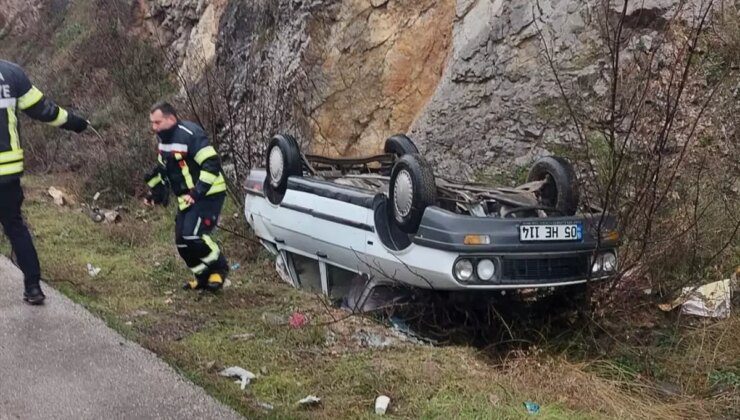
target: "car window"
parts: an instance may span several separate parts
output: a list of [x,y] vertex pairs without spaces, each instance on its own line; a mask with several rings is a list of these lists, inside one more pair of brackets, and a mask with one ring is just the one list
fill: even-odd
[[346,296],[349,292],[351,288],[353,279],[358,276],[358,274],[327,264],[327,282],[329,290],[329,295],[331,299],[340,299]]
[[292,262],[301,288],[311,292],[322,293],[322,288],[319,262],[316,260],[292,253],[288,254]]

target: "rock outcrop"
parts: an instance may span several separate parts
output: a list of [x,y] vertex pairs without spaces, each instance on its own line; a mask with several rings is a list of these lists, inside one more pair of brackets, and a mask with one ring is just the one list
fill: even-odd
[[[409,132],[427,157],[441,170],[458,177],[525,164],[547,151],[552,144],[567,144],[572,135],[558,100],[560,92],[542,46],[547,45],[565,87],[596,97],[607,92],[603,51],[599,50],[600,22],[622,11],[622,3],[614,0],[605,12],[601,0],[556,0],[535,2],[527,0],[310,0],[241,1],[165,0],[140,0],[150,29],[176,51],[180,71],[192,77],[199,76],[205,62],[215,62],[225,73],[229,88],[228,103],[239,109],[239,119],[223,124],[225,130],[241,130],[245,138],[260,139],[279,129],[296,132],[313,152],[336,156],[357,156],[381,152],[384,139],[395,132]],[[626,23],[635,39],[627,44],[649,43],[654,33],[676,12],[678,0],[648,0],[629,4]]]

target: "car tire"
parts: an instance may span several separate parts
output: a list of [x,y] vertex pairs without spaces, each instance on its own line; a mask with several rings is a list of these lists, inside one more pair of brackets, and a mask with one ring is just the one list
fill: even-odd
[[397,134],[392,136],[385,141],[384,152],[389,154],[393,154],[400,158],[402,156],[408,154],[419,154],[419,150],[413,142],[409,137],[403,134]]
[[540,200],[543,205],[554,208],[564,216],[571,216],[575,214],[578,208],[579,202],[579,194],[578,185],[574,169],[570,162],[562,157],[552,156],[547,156],[537,160],[530,170],[527,178],[527,182],[545,180],[549,178],[549,182],[540,190]]
[[272,204],[279,204],[282,200],[287,190],[288,178],[292,176],[302,176],[302,166],[300,150],[298,143],[293,136],[285,134],[278,134],[272,138],[268,146],[266,154],[266,173],[264,189],[267,197]]
[[407,154],[400,157],[394,165],[391,173],[389,189],[389,214],[391,221],[403,232],[413,234],[417,232],[426,207],[436,204],[436,187],[432,167],[419,154]]

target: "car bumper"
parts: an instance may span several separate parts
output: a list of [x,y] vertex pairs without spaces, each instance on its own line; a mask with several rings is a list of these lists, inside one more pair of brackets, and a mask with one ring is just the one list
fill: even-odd
[[[591,272],[593,251],[542,253],[451,252],[412,244],[409,248],[400,253],[389,254],[384,250],[378,250],[376,246],[369,247],[363,259],[365,263],[364,272],[372,277],[392,283],[401,283],[420,288],[440,290],[499,290],[529,288],[543,288],[558,287],[608,279],[614,272]],[[480,280],[475,276],[466,281],[457,278],[454,272],[455,263],[462,259],[471,260],[475,272],[479,262],[485,259],[495,261],[496,275],[490,280]],[[600,252],[617,252],[613,249],[605,249]]]

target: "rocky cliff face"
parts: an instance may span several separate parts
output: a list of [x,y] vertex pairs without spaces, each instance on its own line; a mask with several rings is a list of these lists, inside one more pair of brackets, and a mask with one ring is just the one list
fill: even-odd
[[[547,46],[565,88],[582,96],[599,97],[607,93],[606,58],[599,49],[600,24],[605,18],[601,0],[558,0],[534,2],[525,0],[459,0],[457,4],[452,55],[434,96],[422,114],[412,124],[410,132],[421,144],[426,157],[437,164],[439,170],[458,175],[495,172],[498,167],[507,168],[525,165],[539,156],[550,153],[547,148],[554,144],[567,145],[573,136],[559,99],[561,94],[543,48],[543,41]],[[665,0],[631,2],[627,10],[626,24],[633,39],[622,55],[627,58],[640,38],[647,43],[656,31],[676,10],[679,1]],[[612,18],[622,11],[623,2],[613,1],[607,14]]]
[[[542,51],[542,38],[552,51],[565,84],[596,96],[606,93],[605,62],[598,59],[596,47],[599,38],[597,0],[557,0],[534,2],[527,0],[290,0],[268,1],[140,0],[140,9],[147,28],[176,52],[181,72],[197,80],[205,62],[217,62],[225,71],[229,86],[228,102],[239,109],[241,122],[225,124],[226,129],[253,132],[256,137],[265,137],[270,130],[289,129],[298,133],[313,152],[337,156],[357,156],[380,152],[385,137],[397,132],[409,132],[430,161],[453,175],[466,175],[523,164],[544,153],[552,143],[566,144],[571,136],[557,103],[559,93],[553,74]],[[655,26],[669,17],[678,0],[651,0],[629,7],[630,25],[649,41]],[[272,121],[254,125],[267,114]],[[613,2],[614,13],[621,9],[620,2]]]
[[313,151],[323,154],[338,156],[358,156],[379,151],[385,138],[395,132],[405,132],[423,111],[442,79],[451,46],[455,5],[453,0],[391,1],[343,1],[333,22],[321,22],[311,48],[314,53],[308,69],[309,88],[313,90],[307,112],[313,137]]
[[40,17],[40,11],[42,0],[0,0],[0,38],[12,33],[21,33],[36,23]]
[[212,62],[216,59],[216,44],[220,22],[229,0],[137,0],[135,7],[139,25],[137,29],[142,33],[173,52],[174,65],[188,82],[195,82],[201,76],[206,64]]

